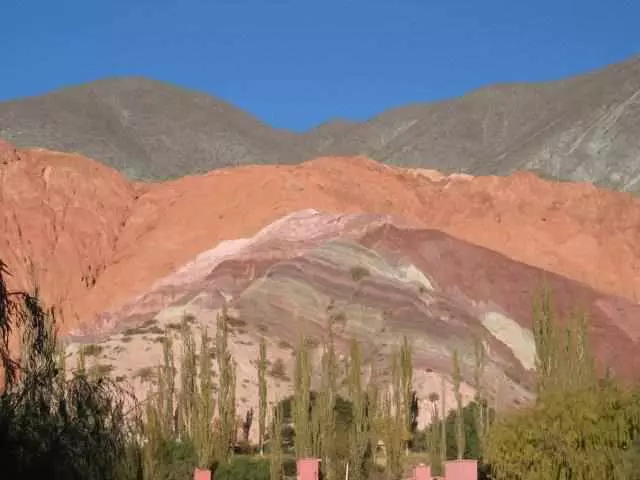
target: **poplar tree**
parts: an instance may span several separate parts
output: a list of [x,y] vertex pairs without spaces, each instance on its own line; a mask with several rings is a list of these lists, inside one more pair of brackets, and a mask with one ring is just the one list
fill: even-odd
[[197,365],[195,347],[195,343],[189,323],[183,318],[181,334],[182,338],[181,378],[179,427],[180,437],[183,439],[193,439],[195,416]]
[[409,446],[412,435],[413,419],[412,415],[413,397],[413,353],[407,337],[404,336],[402,345],[400,349],[401,383],[402,405],[400,413],[404,421],[405,433],[405,455],[408,456],[409,452]]
[[402,393],[402,380],[400,362],[400,355],[396,351],[391,357],[391,388],[387,391],[383,397],[384,427],[384,440],[386,456],[386,468],[388,477],[393,480],[400,479],[403,475],[401,458],[406,436],[406,425],[402,413],[403,408]]
[[374,412],[367,412],[368,406],[368,401],[366,393],[362,380],[362,361],[360,347],[356,339],[352,339],[350,347],[348,378],[348,384],[350,399],[352,403],[353,414],[350,431],[349,440],[349,478],[355,480],[364,480],[366,472],[365,465],[365,457],[370,443],[368,414]]
[[217,444],[212,426],[212,422],[214,413],[214,407],[212,383],[212,366],[211,355],[209,347],[209,338],[206,328],[204,328],[201,335],[201,346],[199,358],[199,389],[197,397],[195,417],[196,421],[194,426],[193,441],[196,452],[198,464],[199,468],[207,469],[212,465]]
[[336,414],[335,410],[337,395],[337,384],[338,370],[333,337],[330,324],[328,339],[323,348],[321,380],[320,389],[316,396],[315,404],[312,408],[313,415],[312,430],[314,434],[312,441],[312,453],[322,460],[327,480],[333,480],[338,478],[338,470],[336,440]]
[[493,423],[487,436],[486,455],[496,479],[531,480],[541,478],[555,478],[577,480],[601,478],[627,480],[631,474],[627,460],[629,449],[640,433],[640,404],[637,393],[623,386],[611,377],[599,378],[596,374],[587,334],[587,319],[581,315],[570,317],[565,328],[561,328],[547,291],[543,291],[542,295],[534,301],[534,334],[537,350],[537,397],[534,405],[518,412],[498,419]]
[[454,393],[457,405],[456,420],[456,438],[457,458],[462,459],[464,454],[465,448],[464,412],[461,391],[462,376],[461,371],[460,362],[457,350],[453,353],[453,375]]
[[266,341],[264,337],[260,338],[259,356],[257,365],[258,375],[259,399],[259,443],[260,455],[264,456],[264,444],[266,420],[267,400],[267,383],[266,379],[267,359]]
[[434,474],[440,469],[439,465],[440,459],[439,451],[440,435],[440,430],[442,427],[440,419],[438,406],[439,396],[437,393],[433,392],[429,394],[428,399],[431,405],[431,413],[430,411],[431,421],[428,438],[429,456],[430,463],[432,467],[432,473]]
[[270,478],[270,480],[282,480],[283,476],[282,432],[283,414],[281,402],[277,402],[274,411],[273,420],[271,423],[269,446]]
[[441,378],[441,394],[440,403],[441,411],[440,418],[441,418],[439,448],[440,460],[441,470],[442,468],[441,474],[444,474],[444,466],[446,462],[447,431],[446,424],[447,413],[446,404],[446,387],[445,378],[443,375]]
[[297,458],[304,458],[312,455],[312,425],[310,421],[310,415],[311,407],[310,400],[311,378],[310,361],[307,343],[304,338],[301,338],[296,354],[296,359],[294,379],[295,387],[293,417],[295,428],[295,450]]
[[489,407],[486,394],[485,381],[485,377],[486,359],[484,347],[480,338],[476,337],[474,340],[474,370],[473,372],[474,386],[476,390],[475,399],[474,419],[478,441],[478,449],[480,457],[483,457],[487,426],[489,421]]
[[165,430],[169,436],[175,434],[174,417],[175,413],[174,409],[175,389],[175,369],[173,349],[173,344],[170,336],[166,335],[163,340],[162,344],[163,348],[163,359],[164,363],[161,376],[164,387],[166,391],[164,398],[165,402],[163,406],[164,413],[163,418]]
[[226,462],[231,455],[236,437],[236,408],[235,401],[236,381],[235,366],[228,345],[228,317],[226,308],[217,316],[216,338],[216,357],[218,365],[219,375],[218,402],[218,418],[220,427],[219,431],[220,439],[217,455],[217,460],[221,462]]

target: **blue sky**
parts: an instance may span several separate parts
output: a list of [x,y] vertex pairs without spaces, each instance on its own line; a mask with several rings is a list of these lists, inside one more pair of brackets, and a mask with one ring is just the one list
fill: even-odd
[[417,101],[431,101],[458,95],[493,82],[555,79],[601,67],[640,53],[640,2],[636,0],[510,0],[425,0],[417,1],[389,0],[257,1],[169,0],[0,0],[0,100],[44,93],[53,89],[111,76],[141,75],[212,93],[244,109],[274,126],[302,130],[337,117],[365,119],[389,107]]

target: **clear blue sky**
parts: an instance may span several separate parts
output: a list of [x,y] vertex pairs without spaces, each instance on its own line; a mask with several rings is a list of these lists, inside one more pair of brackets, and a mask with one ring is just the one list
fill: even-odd
[[467,0],[389,0],[253,1],[179,0],[0,0],[0,100],[43,93],[64,86],[112,76],[141,75],[209,92],[243,108],[274,126],[302,130],[337,116],[363,120],[391,106],[451,97],[493,82],[554,79],[600,67],[640,53],[640,0]]

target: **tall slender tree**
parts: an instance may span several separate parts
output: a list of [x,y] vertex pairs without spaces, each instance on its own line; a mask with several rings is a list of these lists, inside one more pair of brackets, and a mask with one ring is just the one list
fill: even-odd
[[199,389],[196,404],[195,421],[193,436],[193,443],[196,450],[197,459],[199,468],[208,469],[213,464],[215,449],[218,447],[212,426],[212,422],[214,414],[214,406],[212,382],[212,365],[211,354],[209,346],[210,339],[206,327],[202,330],[199,360]]
[[311,373],[308,347],[306,339],[301,338],[298,348],[296,352],[294,405],[293,417],[295,429],[295,450],[297,458],[304,458],[312,455],[312,426],[310,421],[311,403],[310,405]]
[[[441,409],[440,418],[442,419],[440,432],[441,434],[439,445],[440,461],[441,468],[443,469],[446,461],[446,441],[447,437],[446,424],[447,413],[446,394],[446,385],[445,378],[443,375],[441,378],[441,392],[440,405]],[[444,474],[444,470],[440,473]]]
[[366,473],[365,458],[370,444],[368,412],[367,413],[368,401],[365,388],[362,379],[362,371],[363,367],[360,346],[356,339],[352,339],[350,347],[348,378],[348,384],[350,399],[352,403],[353,414],[351,425],[349,439],[349,478],[355,480],[364,480]]
[[183,319],[181,330],[182,344],[181,370],[180,375],[181,382],[180,397],[180,406],[179,425],[180,437],[184,439],[192,439],[196,420],[195,415],[197,367],[195,344],[191,327],[187,320]]
[[478,441],[478,450],[481,458],[482,457],[486,438],[486,427],[489,420],[489,408],[485,383],[485,375],[486,361],[485,350],[481,338],[475,336],[474,341],[474,368],[473,373],[474,387],[476,390],[475,397],[476,407],[474,410],[474,419]]
[[228,314],[225,307],[219,315],[218,314],[216,332],[216,357],[218,365],[219,376],[218,397],[218,417],[220,428],[219,430],[221,439],[217,454],[217,460],[220,462],[226,462],[231,456],[236,437],[236,412],[235,397],[236,383],[235,364],[230,353],[228,343]]
[[258,424],[259,432],[259,443],[260,455],[264,456],[264,443],[266,422],[267,398],[267,383],[266,379],[267,359],[267,355],[266,342],[264,337],[260,337],[259,356],[257,363],[259,394],[259,420]]
[[274,408],[274,413],[270,431],[269,448],[270,474],[270,480],[282,480],[283,476],[283,462],[282,443],[283,439],[282,435],[283,419],[283,409],[282,402],[277,402]]
[[459,356],[457,350],[453,353],[453,377],[454,393],[457,407],[456,416],[456,439],[457,459],[463,459],[465,448],[464,414],[461,390],[462,377]]
[[404,421],[405,433],[405,455],[409,455],[409,447],[413,431],[412,427],[413,425],[412,409],[413,405],[413,355],[411,346],[406,335],[404,336],[400,351],[401,380],[402,408],[400,413]]
[[396,351],[391,357],[391,386],[383,396],[384,426],[384,440],[386,456],[386,467],[388,478],[395,480],[401,478],[403,472],[401,458],[406,437],[406,424],[402,414],[403,410],[402,391],[402,379],[399,352]]

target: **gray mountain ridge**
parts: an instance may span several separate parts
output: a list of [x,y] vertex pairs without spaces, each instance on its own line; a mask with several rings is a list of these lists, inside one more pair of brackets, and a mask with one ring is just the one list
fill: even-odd
[[215,97],[141,77],[112,78],[63,89],[44,95],[0,103],[0,137],[23,147],[34,146],[64,151],[78,152],[101,161],[138,180],[159,180],[203,172],[226,166],[251,164],[296,163],[321,155],[365,155],[385,163],[409,167],[431,168],[446,172],[463,172],[476,175],[507,174],[516,170],[533,170],[544,176],[567,180],[587,181],[626,191],[640,192],[640,56],[586,74],[552,82],[501,84],[481,88],[455,99],[429,103],[417,103],[388,110],[364,122],[340,119],[327,122],[302,134],[272,128],[249,114]]

